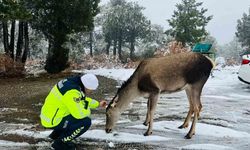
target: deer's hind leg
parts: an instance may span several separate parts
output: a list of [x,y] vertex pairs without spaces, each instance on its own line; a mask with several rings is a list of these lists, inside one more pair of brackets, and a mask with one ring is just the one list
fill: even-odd
[[188,134],[184,137],[188,139],[192,138],[192,137],[195,133],[195,129],[198,118],[202,107],[200,99],[201,95],[202,89],[206,81],[207,80],[201,80],[201,81],[196,83],[192,85],[191,86],[191,102],[194,115],[192,125],[188,133]]
[[181,126],[178,127],[179,129],[186,128],[189,126],[189,123],[193,114],[194,110],[193,112],[193,105],[191,97],[191,87],[189,86],[185,89],[186,93],[187,97],[188,97],[189,105],[189,110],[184,122]]
[[156,107],[158,99],[159,93],[155,94],[157,93],[153,94],[150,94],[148,101],[150,101],[147,103],[151,105],[148,106],[149,109],[148,110],[146,122],[147,121],[149,120],[149,121],[148,125],[149,123],[148,130],[143,134],[146,136],[150,135],[152,134],[153,122],[154,114]]

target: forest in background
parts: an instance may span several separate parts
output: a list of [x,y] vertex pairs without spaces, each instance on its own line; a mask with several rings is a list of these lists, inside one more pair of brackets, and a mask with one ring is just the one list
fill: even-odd
[[78,0],[70,1],[67,0],[62,2],[57,0],[48,1],[46,0],[1,0],[0,7],[0,70],[1,74],[22,74],[28,70],[33,70],[34,66],[38,68],[44,68],[49,73],[58,73],[68,68],[73,69],[86,69],[102,67],[113,67],[117,66],[130,67],[135,67],[138,61],[145,58],[179,52],[188,51],[197,43],[208,43],[213,44],[212,51],[215,51],[217,57],[223,57],[227,60],[232,59],[236,62],[240,62],[240,56],[249,51],[250,43],[250,13],[244,13],[242,18],[238,20],[237,31],[235,38],[230,43],[223,45],[218,45],[215,37],[210,36],[206,29],[207,24],[214,16],[206,14],[207,9],[202,7],[202,3],[191,0],[182,0],[181,4],[176,4],[176,10],[174,11],[171,19],[167,20],[171,28],[166,31],[160,25],[154,24],[143,14],[144,8],[135,2],[128,2],[125,0],[111,0],[107,4],[100,6],[98,0],[88,0],[82,1]]

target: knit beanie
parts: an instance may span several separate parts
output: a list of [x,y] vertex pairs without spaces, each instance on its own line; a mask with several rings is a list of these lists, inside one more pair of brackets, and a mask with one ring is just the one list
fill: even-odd
[[81,78],[81,82],[83,83],[84,87],[90,90],[96,90],[99,84],[98,81],[97,77],[93,74],[88,73],[88,74],[83,75]]

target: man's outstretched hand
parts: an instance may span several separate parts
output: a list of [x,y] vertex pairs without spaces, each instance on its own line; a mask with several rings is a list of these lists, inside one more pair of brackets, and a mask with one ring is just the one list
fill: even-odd
[[100,103],[99,107],[106,108],[107,105],[107,101],[105,100],[101,100]]

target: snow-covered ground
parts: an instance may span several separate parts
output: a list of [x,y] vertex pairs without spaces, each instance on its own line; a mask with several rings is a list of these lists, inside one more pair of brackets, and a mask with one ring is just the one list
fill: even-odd
[[[240,82],[238,79],[238,74],[239,66],[235,66],[233,67],[228,67],[224,68],[218,67],[213,71],[213,77],[210,77],[203,89],[202,100],[203,108],[199,122],[196,128],[196,134],[192,140],[184,140],[182,139],[188,131],[190,129],[178,129],[177,127],[182,124],[188,110],[188,103],[186,95],[184,91],[171,94],[162,94],[158,103],[157,110],[155,115],[154,130],[155,131],[153,135],[159,135],[172,139],[167,142],[163,142],[167,147],[183,149],[250,149],[250,86]],[[133,126],[126,125],[125,128],[131,129],[141,130],[141,134],[146,131],[146,127],[141,125],[145,118],[146,110],[146,99],[140,98],[133,102],[128,110],[123,114],[123,119],[129,119],[133,120]],[[114,74],[111,70],[100,69],[98,70],[89,70],[85,72],[111,77],[117,80],[123,80],[129,78],[133,71],[131,70],[116,70]],[[116,125],[119,127],[123,125]],[[139,121],[135,121],[139,119]]]
[[[191,140],[184,139],[185,134],[188,132],[188,129],[178,129],[177,127],[182,124],[188,110],[188,101],[184,91],[171,94],[162,94],[158,102],[153,131],[153,135],[146,137],[142,134],[146,131],[146,127],[142,126],[146,113],[146,106],[147,100],[144,98],[139,98],[132,103],[126,111],[122,114],[114,132],[111,134],[106,134],[102,128],[98,128],[98,125],[101,126],[105,124],[105,118],[100,116],[93,119],[93,123],[96,128],[92,128],[79,138],[97,141],[105,141],[110,148],[115,148],[117,143],[145,143],[153,145],[157,145],[157,149],[169,149],[192,150],[227,150],[231,149],[246,150],[250,150],[250,86],[240,82],[237,77],[237,73],[239,66],[234,67],[218,68],[213,71],[213,77],[210,77],[203,90],[202,99],[203,109],[201,115],[196,127],[196,133]],[[132,69],[103,69],[91,70],[84,70],[85,73],[92,73],[115,79],[119,82],[124,81],[130,77],[134,70]],[[3,134],[15,134],[42,139],[46,139],[51,130],[38,132],[21,129],[15,130],[9,130],[3,131]],[[3,147],[10,147],[10,145],[18,147],[27,146],[28,143],[16,143],[5,141],[0,141],[0,149]],[[45,142],[35,145],[42,147],[49,144]]]

